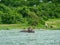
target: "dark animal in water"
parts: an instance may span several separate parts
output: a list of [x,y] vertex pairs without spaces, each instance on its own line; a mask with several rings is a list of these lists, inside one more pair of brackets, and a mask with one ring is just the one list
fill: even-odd
[[20,31],[23,32],[34,33],[33,29],[30,27],[26,30]]
[[34,33],[34,31],[22,30],[24,31],[19,31],[22,32]]

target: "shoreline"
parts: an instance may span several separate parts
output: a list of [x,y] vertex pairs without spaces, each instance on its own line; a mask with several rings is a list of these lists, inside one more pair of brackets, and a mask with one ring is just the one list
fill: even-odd
[[47,29],[44,25],[40,26],[30,26],[17,24],[0,24],[0,30],[7,30],[18,29],[23,29],[24,30],[29,28],[27,27],[32,27],[32,29],[37,30],[60,30],[60,28],[58,27],[57,27],[53,28],[55,27],[51,28],[47,27]]
[[[1,30],[27,30],[27,27],[26,29],[20,28],[14,28],[12,29],[0,29]],[[39,28],[41,29],[36,28],[32,30],[60,30],[60,29],[49,29]]]

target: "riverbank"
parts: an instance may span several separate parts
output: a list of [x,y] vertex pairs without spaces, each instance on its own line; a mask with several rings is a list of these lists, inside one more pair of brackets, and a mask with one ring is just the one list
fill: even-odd
[[58,30],[56,29],[60,30],[60,19],[49,19],[49,20],[45,22],[48,26],[47,28],[49,29],[53,29]]
[[25,26],[18,24],[0,24],[0,30],[3,29],[4,30],[15,29],[20,29],[27,28],[27,26]]
[[[45,29],[52,30],[60,30],[60,19],[50,19],[47,21],[44,22],[49,26],[47,27],[44,25],[32,26],[30,26],[34,29],[43,29],[47,30]],[[26,28],[31,27],[23,24],[0,24],[0,30],[4,29],[2,30],[4,30],[17,29],[28,29]]]

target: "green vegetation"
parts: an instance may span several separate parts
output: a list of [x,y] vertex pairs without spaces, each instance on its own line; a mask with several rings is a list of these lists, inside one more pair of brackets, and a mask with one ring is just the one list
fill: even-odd
[[[2,24],[9,24],[9,25],[12,24],[13,25],[13,24],[17,24],[18,26],[17,27],[19,27],[19,25],[20,25],[20,27],[24,27],[25,26],[25,27],[32,26],[36,28],[42,28],[45,25],[45,21],[49,20],[49,19],[57,19],[57,18],[60,18],[60,0],[2,0],[0,1],[0,23],[2,25]],[[18,24],[20,24],[18,25]],[[22,24],[22,25],[21,25]]]
[[[48,28],[51,29],[58,29],[59,31],[60,27],[60,19],[49,19],[49,20],[45,22],[48,24]],[[52,27],[51,28],[51,26],[52,26]]]
[[16,29],[21,29],[28,28],[28,26],[24,26],[20,24],[0,24],[0,31],[1,29],[5,30]]

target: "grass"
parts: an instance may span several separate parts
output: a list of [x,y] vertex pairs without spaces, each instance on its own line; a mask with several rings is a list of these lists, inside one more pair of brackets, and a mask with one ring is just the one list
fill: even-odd
[[29,27],[36,28],[38,27],[34,26],[29,26],[21,24],[0,24],[0,30],[5,30],[16,29],[25,29]]
[[21,24],[0,24],[0,30],[5,30],[16,29],[25,29],[29,27],[36,28],[34,29],[38,29],[42,28],[42,25],[34,26],[28,26]]
[[[37,26],[31,26],[34,28],[38,29],[51,29],[56,30],[60,30],[60,19],[49,19],[49,20],[44,23],[47,23],[48,25],[48,27],[46,28],[45,25],[41,25],[41,24]],[[4,30],[17,29],[22,29],[30,27],[23,24],[0,24],[0,30]],[[52,25],[52,29],[51,27]]]
[[[60,19],[49,19],[49,20],[44,23],[47,23],[48,25],[48,29],[60,30]],[[51,26],[52,26],[52,27],[51,28]]]
[[2,29],[6,30],[5,29],[9,30],[10,29],[16,29],[27,28],[27,26],[23,26],[19,24],[0,24],[0,31]]

